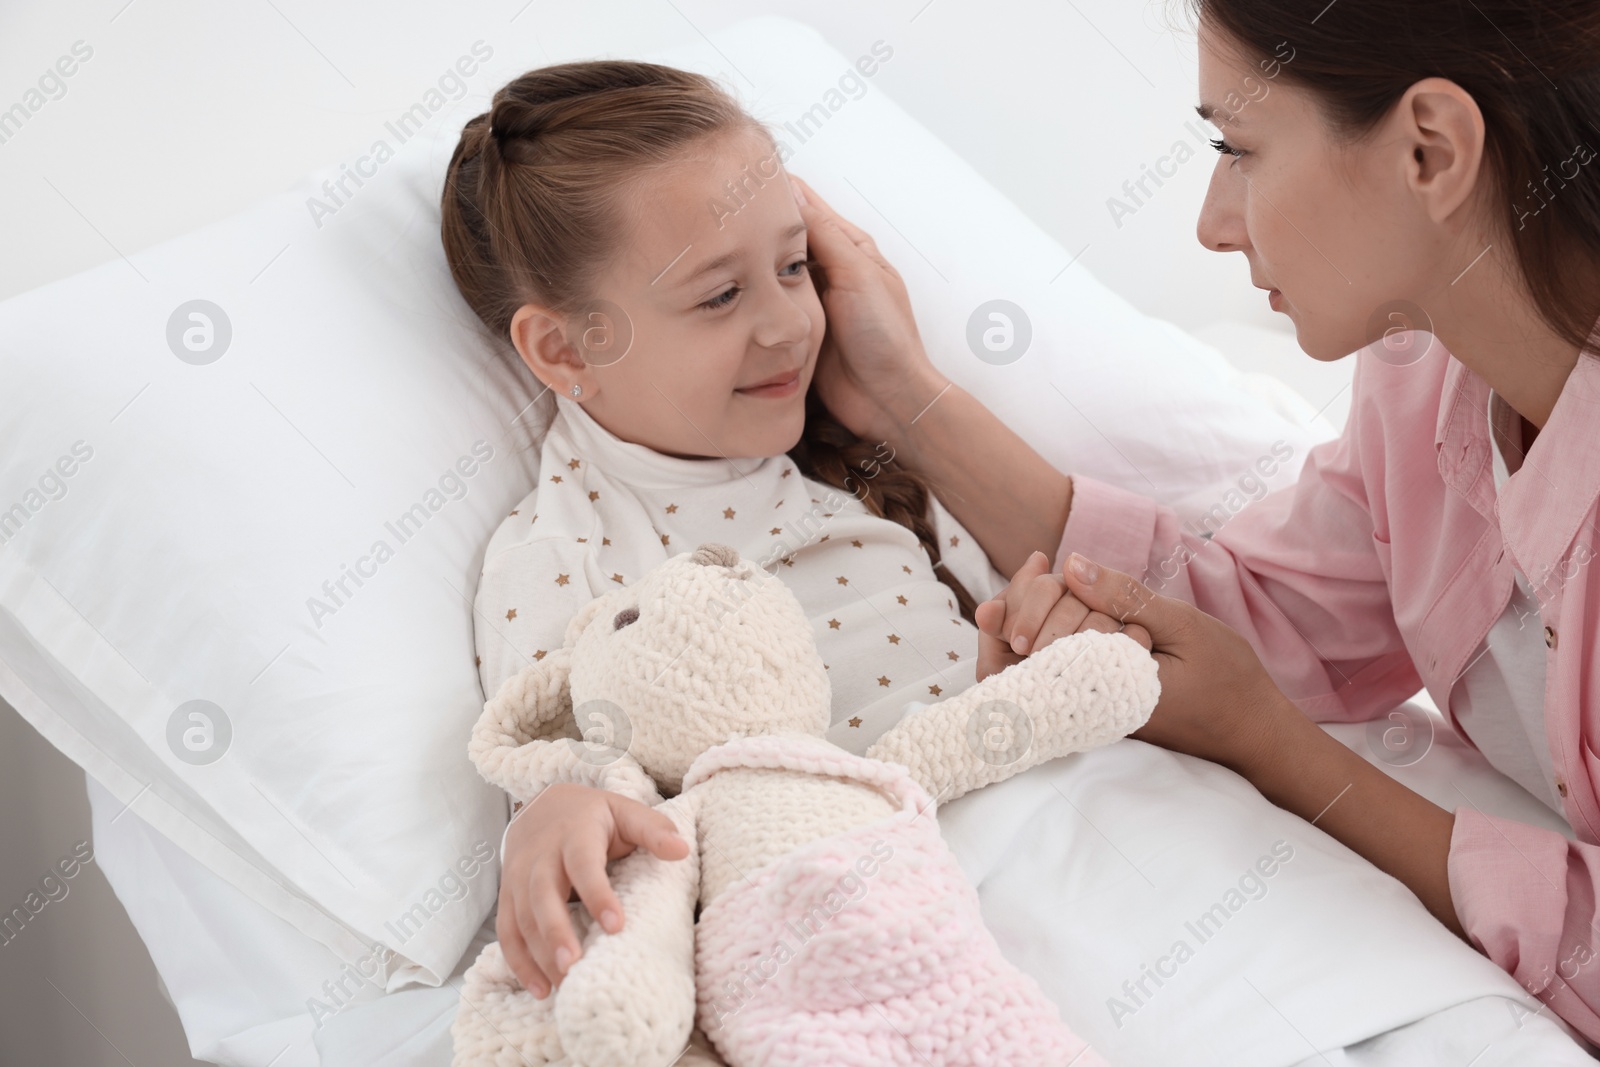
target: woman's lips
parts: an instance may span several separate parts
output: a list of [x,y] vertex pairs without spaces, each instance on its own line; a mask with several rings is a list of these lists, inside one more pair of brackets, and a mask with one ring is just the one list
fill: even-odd
[[798,390],[801,377],[801,371],[797,370],[787,377],[769,383],[736,390],[740,394],[753,397],[774,399],[788,397],[794,395]]

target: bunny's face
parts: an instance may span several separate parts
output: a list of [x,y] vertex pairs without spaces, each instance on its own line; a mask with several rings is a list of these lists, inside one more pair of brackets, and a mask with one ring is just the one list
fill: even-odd
[[570,681],[574,718],[586,737],[625,749],[660,783],[676,790],[693,759],[705,750],[738,736],[784,733],[824,734],[830,720],[830,690],[809,622],[793,594],[779,580],[725,546],[706,545],[655,568],[636,585],[610,593],[595,607],[573,645]]

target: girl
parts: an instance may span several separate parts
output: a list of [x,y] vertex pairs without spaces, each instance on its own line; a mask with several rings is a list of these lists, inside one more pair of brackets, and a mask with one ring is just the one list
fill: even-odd
[[[804,217],[772,136],[708,78],[657,65],[588,61],[534,70],[498,91],[491,111],[468,122],[450,163],[443,200],[443,243],[455,283],[498,345],[508,340],[539,382],[548,425],[541,445],[540,482],[492,535],[476,599],[478,661],[485,693],[561,644],[566,623],[586,601],[705,541],[725,542],[783,577],[806,608],[829,672],[835,712],[830,739],[858,754],[900,716],[908,702],[949,696],[975,681],[974,594],[987,598],[1005,584],[977,543],[881,440],[858,438],[828,414],[822,401],[844,389],[846,372],[829,349]],[[608,931],[624,920],[605,877],[605,861],[640,844],[669,859],[685,854],[666,817],[595,789],[553,784],[507,832],[497,929],[506,958],[525,986],[543,998],[578,956],[566,903],[572,888]],[[579,721],[587,734],[625,745],[626,722]],[[831,225],[811,240],[848,240]]]

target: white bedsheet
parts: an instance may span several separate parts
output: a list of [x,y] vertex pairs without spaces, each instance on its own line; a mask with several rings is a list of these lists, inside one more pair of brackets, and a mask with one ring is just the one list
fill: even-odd
[[[1193,1065],[1379,1067],[1589,1064],[1589,1056],[1505,974],[1442,928],[1405,889],[1320,831],[1266,804],[1240,777],[1211,764],[1128,741],[1045,765],[948,805],[938,815],[945,833],[979,890],[987,920],[1009,956],[1039,979],[1073,1025],[1119,1067]],[[370,985],[330,1016],[314,1019],[310,999],[330,1000],[325,982],[338,982],[343,965],[334,955],[216,878],[90,782],[97,858],[150,949],[199,1058],[246,1067],[442,1067],[449,1062],[449,1027],[458,999],[453,985],[383,994]],[[1539,819],[1543,808],[1447,732],[1420,763],[1391,773],[1451,808],[1468,802],[1515,818]],[[1217,902],[1279,840],[1295,851],[1204,943],[1184,926]],[[1182,938],[1195,950],[1131,1012],[1114,1014],[1107,1000],[1139,976]],[[1330,726],[1330,732],[1368,756],[1363,726]],[[488,923],[459,963],[453,984],[493,929]]]

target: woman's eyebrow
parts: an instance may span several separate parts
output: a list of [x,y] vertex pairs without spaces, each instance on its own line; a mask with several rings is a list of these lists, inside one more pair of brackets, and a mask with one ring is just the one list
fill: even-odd
[[[1195,107],[1195,111],[1203,121],[1216,125],[1220,125],[1216,117],[1219,113],[1219,109],[1210,104],[1202,103]],[[1239,126],[1244,124],[1238,116],[1229,116],[1221,112],[1225,116],[1220,120],[1230,125]]]
[[[676,285],[680,287],[690,284],[703,275],[734,263],[739,259],[739,252],[729,252],[702,264]],[[786,241],[806,231],[808,226],[802,221],[790,226],[779,234],[780,241]]]

